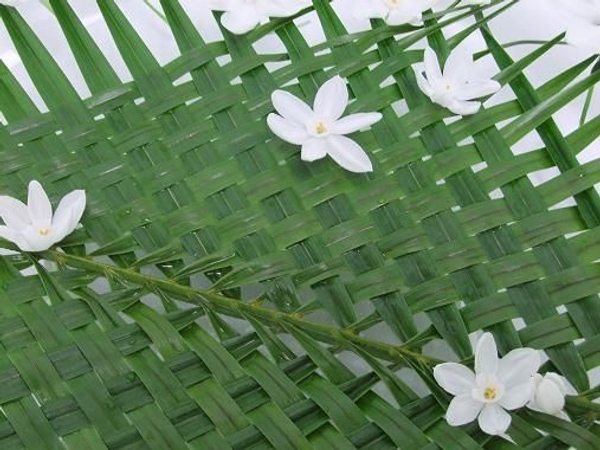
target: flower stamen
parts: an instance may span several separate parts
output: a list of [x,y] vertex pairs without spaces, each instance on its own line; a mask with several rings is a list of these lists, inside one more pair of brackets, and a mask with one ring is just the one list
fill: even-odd
[[49,235],[51,230],[47,228],[43,228],[39,230],[39,234],[43,236],[45,236]]
[[325,124],[321,121],[320,121],[316,124],[315,129],[316,134],[324,134],[328,132],[328,129]]
[[484,391],[484,398],[487,400],[493,400],[497,398],[498,392],[497,388],[493,387],[487,387]]

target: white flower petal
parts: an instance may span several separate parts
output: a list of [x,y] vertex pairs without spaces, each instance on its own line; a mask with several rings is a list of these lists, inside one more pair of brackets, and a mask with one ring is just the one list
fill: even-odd
[[264,13],[271,17],[288,17],[293,15],[300,11],[305,6],[300,2],[296,1],[296,2],[288,0],[279,1],[273,0],[264,3],[262,9]]
[[0,196],[0,215],[7,227],[19,230],[21,230],[31,223],[27,206],[20,201],[10,196]]
[[340,118],[347,106],[349,96],[345,81],[339,76],[334,76],[320,87],[316,95],[314,106],[314,110],[315,116],[333,121],[334,121]]
[[287,121],[278,115],[273,113],[268,115],[267,119],[267,123],[272,132],[280,138],[290,143],[297,145],[303,145],[310,137],[306,129],[291,122]]
[[419,27],[423,26],[423,19],[422,14],[417,15],[414,19],[409,21],[408,24],[415,27]]
[[[412,0],[408,1],[403,1],[393,7],[387,5],[387,14],[386,23],[389,25],[400,25],[408,23],[412,25],[422,25],[422,13],[432,7],[436,0]],[[380,0],[379,3],[385,3]]]
[[[391,10],[390,11],[386,19],[386,24],[392,26],[396,26],[406,24],[411,22],[415,22],[417,23],[422,22],[422,17],[421,13],[422,11],[420,7],[410,5],[413,7],[407,8],[403,8]],[[416,3],[414,0],[410,1]]]
[[301,150],[301,159],[304,161],[311,162],[323,158],[327,155],[328,143],[327,139],[319,138],[312,138],[303,144]]
[[37,252],[44,251],[48,249],[56,243],[54,236],[53,229],[47,234],[43,235],[39,233],[39,228],[30,226],[21,234],[25,242],[23,250],[30,252]]
[[433,88],[427,79],[423,76],[423,72],[415,67],[413,67],[414,72],[416,77],[417,83],[420,89],[423,93],[429,97],[433,95],[434,90]]
[[347,134],[355,132],[368,127],[381,120],[383,116],[380,113],[375,112],[371,113],[362,113],[352,114],[342,118],[333,123],[330,128],[330,132],[334,134]]
[[50,227],[52,216],[52,207],[49,199],[45,191],[39,182],[33,180],[29,183],[28,196],[28,209],[31,222],[37,226],[46,228]]
[[455,90],[455,98],[459,100],[470,100],[493,94],[501,89],[501,84],[494,80],[478,80],[458,85]]
[[382,2],[369,0],[370,1],[357,1],[353,2],[353,14],[355,18],[359,19],[363,18],[372,19],[384,19],[389,11]]
[[229,31],[234,34],[244,34],[254,29],[261,23],[262,17],[257,13],[256,9],[250,8],[242,8],[232,11],[228,10],[222,15],[221,20],[222,25]]
[[539,351],[529,348],[519,348],[511,351],[502,358],[498,364],[498,379],[509,389],[513,386],[518,385],[530,381],[539,368],[541,363]]
[[565,399],[558,386],[550,380],[544,379],[537,388],[536,397],[536,402],[542,411],[554,415],[559,414],[564,407],[565,403]]
[[536,373],[532,378],[532,390],[533,388],[532,397],[535,393],[535,391],[543,379],[543,376],[538,373]]
[[565,396],[568,390],[566,380],[562,377],[555,373],[551,372],[542,377],[539,373],[535,375],[534,382],[535,389],[530,402],[527,406],[531,409],[560,417],[564,417],[567,415],[563,411],[565,403]]
[[567,380],[563,377],[553,372],[549,372],[544,375],[544,379],[547,379],[552,381],[558,386],[560,390],[563,395],[577,395],[577,393]]
[[344,136],[331,135],[325,139],[328,141],[328,153],[331,158],[343,168],[351,172],[358,173],[370,172],[373,170],[371,161],[365,151],[354,141]]
[[477,344],[475,351],[475,374],[495,374],[498,367],[498,360],[496,343],[492,334],[487,332],[482,335]]
[[208,6],[211,10],[218,11],[227,11],[232,9],[231,0],[208,0]]
[[472,115],[478,112],[481,106],[481,102],[473,101],[465,101],[455,100],[446,107],[453,113],[461,116]]
[[473,59],[472,55],[465,46],[460,46],[451,51],[445,63],[443,73],[446,78],[459,82],[466,79],[469,72],[473,65]]
[[53,218],[52,229],[55,242],[59,242],[72,232],[78,224],[84,212],[86,204],[86,198],[85,191],[81,190],[77,190],[71,192],[61,199]]
[[23,237],[21,233],[14,229],[6,226],[0,225],[0,237],[8,241],[13,243],[19,247],[23,251],[29,251],[27,244]]
[[304,102],[289,92],[282,90],[277,90],[272,93],[271,98],[274,107],[279,114],[285,119],[291,122],[304,125],[313,118],[314,115],[312,109]]
[[427,46],[424,51],[424,58],[425,72],[430,85],[436,85],[442,82],[442,74],[437,55],[433,49]]
[[456,396],[466,394],[470,394],[475,385],[475,375],[472,370],[460,364],[454,363],[442,363],[434,367],[433,374],[436,381],[441,387],[449,393]]
[[533,383],[529,381],[506,389],[503,394],[498,403],[504,408],[508,410],[513,410],[525,406],[531,398],[533,387]]
[[446,413],[446,419],[449,425],[454,426],[460,426],[472,422],[477,416],[483,408],[484,404],[475,400],[468,394],[467,394],[454,397],[450,404]]
[[497,404],[486,404],[479,415],[478,422],[481,430],[490,435],[497,435],[504,434],[507,430],[511,422],[511,418],[509,414]]

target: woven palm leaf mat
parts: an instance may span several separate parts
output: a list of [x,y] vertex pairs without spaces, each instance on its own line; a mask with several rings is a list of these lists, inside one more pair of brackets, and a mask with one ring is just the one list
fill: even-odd
[[[0,192],[23,199],[30,179],[42,182],[54,204],[71,189],[86,189],[88,206],[78,229],[57,248],[36,254],[19,253],[0,257],[0,449],[355,449],[600,448],[598,388],[590,384],[588,373],[600,365],[600,200],[593,186],[600,181],[600,159],[582,164],[576,158],[599,134],[596,116],[569,135],[562,135],[551,116],[598,81],[600,71],[591,72],[594,56],[534,88],[522,71],[555,47],[563,36],[536,47],[514,62],[487,27],[487,22],[515,2],[497,1],[486,9],[459,8],[454,16],[427,14],[424,28],[392,27],[374,19],[372,30],[350,35],[327,0],[317,0],[295,18],[315,10],[327,40],[311,47],[292,18],[275,19],[243,36],[223,31],[224,39],[207,44],[178,0],[159,1],[181,55],[161,66],[114,0],[98,0],[98,8],[133,79],[124,84],[66,0],[49,1],[91,94],[83,99],[16,9],[0,5],[0,16],[47,111],[40,110],[5,64],[0,61],[0,109],[7,122],[0,126]],[[451,397],[436,384],[431,371],[440,358],[427,350],[430,343],[443,345],[452,360],[472,364],[471,332],[492,331],[501,354],[519,346],[543,350],[549,359],[541,369],[563,374],[579,393],[566,401],[571,422],[525,409],[511,412],[510,441],[483,433],[476,424],[453,428],[443,418]],[[300,160],[299,148],[273,136],[264,119],[273,109],[269,95],[281,87],[311,102],[319,86],[338,73],[347,79],[352,100],[348,112],[380,111],[384,119],[353,138],[368,152],[375,170],[368,174],[352,174],[327,158],[310,164]],[[422,52],[410,46],[424,37],[443,56],[462,39],[444,40],[440,29],[472,14],[476,18],[463,35],[481,33],[499,70],[495,79],[514,92],[514,99],[457,120],[420,93],[411,65],[422,61]],[[282,41],[286,52],[260,55],[251,45],[272,32]],[[515,156],[510,147],[532,132],[539,134],[544,148]],[[527,175],[547,168],[558,168],[559,175],[535,187]],[[400,114],[392,105],[403,102],[409,112]],[[569,207],[552,207],[572,197]]]

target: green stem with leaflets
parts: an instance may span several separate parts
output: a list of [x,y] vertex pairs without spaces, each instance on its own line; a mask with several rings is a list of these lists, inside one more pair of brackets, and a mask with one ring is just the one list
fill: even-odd
[[351,330],[338,328],[324,324],[307,321],[299,313],[287,313],[265,308],[256,303],[249,303],[227,297],[214,290],[202,290],[180,284],[175,281],[142,274],[135,270],[103,264],[89,257],[76,256],[53,250],[49,250],[40,254],[41,258],[74,268],[90,271],[106,278],[122,280],[143,287],[151,292],[163,292],[183,301],[204,307],[226,315],[240,318],[251,317],[263,323],[282,330],[287,326],[295,326],[318,341],[336,345],[349,350],[356,346],[370,353],[375,357],[388,361],[404,363],[411,361],[431,367],[441,362],[417,352],[406,345],[395,345],[362,337]]

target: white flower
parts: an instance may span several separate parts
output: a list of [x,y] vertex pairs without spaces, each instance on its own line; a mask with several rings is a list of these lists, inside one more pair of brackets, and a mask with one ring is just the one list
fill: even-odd
[[75,229],[84,211],[86,203],[86,198],[84,190],[74,190],[61,199],[54,215],[52,213],[52,207],[47,195],[40,183],[34,180],[29,183],[28,196],[28,204],[24,205],[21,201],[9,196],[0,196],[0,216],[6,225],[0,226],[0,237],[12,242],[18,246],[22,251],[35,252],[46,250],[63,239]]
[[575,17],[568,22],[573,24],[567,29],[566,40],[569,44],[589,51],[595,53],[600,53],[600,0],[562,0],[558,2],[563,8],[571,12]]
[[271,130],[280,138],[295,145],[301,145],[301,159],[305,161],[313,161],[323,158],[328,155],[343,168],[352,172],[367,172],[372,171],[372,165],[366,153],[356,142],[344,136],[367,127],[377,122],[383,117],[378,112],[352,114],[341,119],[341,117],[348,104],[349,99],[346,84],[341,77],[335,76],[322,85],[318,91],[312,108],[295,96],[283,90],[275,90],[271,96],[273,105],[279,114],[269,114],[267,122]]
[[455,50],[451,52],[442,71],[436,53],[428,46],[424,52],[424,60],[425,78],[422,71],[414,68],[418,84],[423,93],[427,95],[432,101],[448,109],[455,114],[462,115],[475,114],[481,106],[481,102],[472,100],[495,93],[502,87],[499,83],[490,79],[472,79],[475,69],[471,54],[460,50]]
[[502,358],[498,359],[496,346],[492,333],[485,333],[478,342],[475,351],[475,372],[465,366],[455,363],[444,363],[434,367],[434,377],[440,386],[455,397],[450,403],[446,416],[447,422],[454,427],[469,423],[478,418],[479,427],[486,433],[492,435],[500,435],[506,432],[511,422],[511,416],[504,410],[513,410],[524,406],[531,398],[533,378],[541,363],[539,352],[529,348],[514,349]]
[[565,395],[576,395],[575,391],[561,375],[551,372],[544,375],[536,374],[533,381],[534,387],[530,401],[526,406],[530,409],[559,417],[569,420],[568,416],[563,410],[565,403]]
[[353,13],[358,18],[365,17],[371,19],[383,19],[387,24],[392,26],[406,24],[418,25],[422,24],[422,13],[430,8],[435,4],[437,0],[353,0]]
[[259,25],[267,23],[270,17],[288,17],[294,15],[307,5],[306,0],[209,0],[209,6],[210,10],[225,11],[221,18],[221,23],[226,29],[235,34],[243,34],[250,31]]

